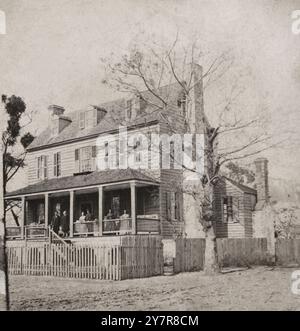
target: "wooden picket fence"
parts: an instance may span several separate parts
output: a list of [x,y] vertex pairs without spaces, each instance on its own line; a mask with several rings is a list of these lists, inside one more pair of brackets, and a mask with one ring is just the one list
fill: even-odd
[[162,274],[163,262],[161,244],[160,238],[144,238],[130,244],[130,239],[127,239],[128,245],[124,237],[124,245],[93,245],[89,244],[79,245],[70,245],[49,243],[37,246],[7,247],[9,273],[13,275],[27,275],[50,276],[69,278],[97,279],[104,280],[120,280],[130,278],[138,278],[152,276]]
[[300,239],[277,239],[275,245],[276,264],[281,266],[300,265]]
[[173,262],[173,269],[174,273],[203,270],[204,264],[205,240],[206,239],[198,238],[178,238],[175,243],[176,247],[176,256]]
[[267,250],[267,238],[217,238],[217,244],[218,260],[220,267],[246,266],[255,265],[267,265],[272,264],[272,259]]

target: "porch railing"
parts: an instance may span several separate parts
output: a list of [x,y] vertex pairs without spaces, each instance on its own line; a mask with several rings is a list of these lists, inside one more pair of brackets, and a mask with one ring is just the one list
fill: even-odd
[[19,226],[16,226],[12,227],[6,227],[6,238],[9,239],[21,239],[22,237],[22,228]]
[[37,239],[41,238],[41,239],[50,237],[49,236],[49,230],[44,225],[40,226],[25,226],[24,230],[24,234],[25,240],[28,239]]
[[132,220],[131,218],[123,219],[117,218],[119,219],[111,219],[103,220],[103,233],[106,234],[126,234],[131,233],[132,227]]
[[98,221],[88,221],[84,222],[76,222],[74,223],[73,234],[75,236],[81,236],[98,235],[99,231],[99,226]]
[[[42,225],[29,225],[25,226],[23,232],[21,227],[14,226],[6,228],[6,238],[10,240],[19,239],[42,239],[49,238],[49,229]],[[117,219],[107,219],[102,221],[102,225],[103,234],[120,235],[131,234],[132,230],[132,218],[123,219],[119,218]],[[89,221],[81,223],[77,222],[74,223],[73,232],[73,237],[78,237],[99,236],[99,223],[96,219],[95,221]],[[136,225],[137,233],[144,234],[160,234],[160,220],[158,219],[143,217],[137,217]]]
[[42,238],[40,239],[48,238],[49,235],[48,230],[44,225],[39,225],[35,226],[24,226],[24,233],[21,226],[7,227],[6,228],[6,238],[9,239],[37,239]]

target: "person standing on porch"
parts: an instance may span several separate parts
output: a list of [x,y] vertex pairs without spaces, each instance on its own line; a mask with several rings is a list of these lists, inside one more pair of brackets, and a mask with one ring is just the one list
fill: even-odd
[[85,221],[88,222],[92,221],[92,216],[89,210],[87,210],[87,212],[86,216]]
[[53,231],[57,234],[58,234],[60,225],[60,216],[58,211],[55,211],[54,215],[52,219],[51,224]]
[[64,237],[68,236],[69,234],[69,218],[67,214],[67,211],[65,210],[64,209],[63,214],[61,218],[61,223],[60,221],[62,232],[64,233]]

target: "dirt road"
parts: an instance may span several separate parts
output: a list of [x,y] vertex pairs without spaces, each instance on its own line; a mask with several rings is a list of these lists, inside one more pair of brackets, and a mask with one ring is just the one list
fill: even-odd
[[126,280],[118,282],[108,281],[78,280],[71,280],[43,277],[12,276],[10,280],[11,298],[11,310],[18,310],[300,310],[300,295],[294,295],[291,291],[291,274],[294,269],[287,269],[259,267],[249,270],[213,276],[207,276],[202,272],[184,273],[173,276],[162,276],[143,279]]

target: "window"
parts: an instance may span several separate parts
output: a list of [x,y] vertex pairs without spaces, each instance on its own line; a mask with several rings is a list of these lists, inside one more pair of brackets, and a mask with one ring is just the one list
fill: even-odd
[[133,145],[135,161],[136,163],[140,163],[141,161],[141,137],[137,138],[134,138],[134,147]]
[[43,156],[39,156],[37,159],[37,178],[40,179],[44,179],[48,177],[48,167],[47,169],[48,163],[48,157],[44,155]]
[[121,168],[126,167],[126,154],[127,150],[126,141],[122,138],[120,138],[119,143],[119,164]]
[[167,200],[166,202],[167,210],[167,218],[170,220],[180,220],[181,218],[180,199],[180,193],[178,192],[167,192],[166,196]]
[[104,160],[106,168],[108,167],[109,150],[109,144],[110,143],[106,142],[104,144]]
[[85,113],[85,126],[86,128],[90,128],[94,127],[97,123],[97,111],[95,110],[90,110]]
[[61,176],[61,156],[60,152],[54,154],[54,177],[58,177]]
[[76,149],[75,152],[75,156],[76,172],[87,172],[94,171],[96,167],[96,157],[97,151],[96,146],[88,146],[80,149]]
[[96,126],[98,122],[98,114],[97,109],[93,109],[79,113],[79,127],[80,129],[91,128]]
[[222,198],[223,206],[222,215],[223,213],[223,222],[226,223],[238,222],[240,221],[239,216],[240,205],[240,201],[238,197],[227,196]]

